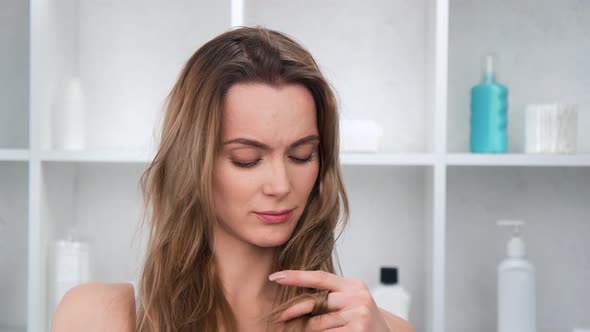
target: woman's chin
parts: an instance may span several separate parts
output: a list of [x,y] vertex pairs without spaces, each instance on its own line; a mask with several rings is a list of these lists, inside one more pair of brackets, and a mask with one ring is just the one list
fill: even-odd
[[252,241],[252,244],[262,248],[277,247],[283,245],[289,238],[289,234],[271,234],[269,235],[264,237],[260,237],[260,236]]

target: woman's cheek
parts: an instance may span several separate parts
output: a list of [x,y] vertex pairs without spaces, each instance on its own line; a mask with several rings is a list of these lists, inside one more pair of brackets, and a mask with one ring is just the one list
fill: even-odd
[[316,181],[317,177],[319,173],[319,163],[316,161],[317,162],[313,163],[313,167],[311,167],[312,165],[309,166],[304,175],[306,187],[307,191],[311,191],[312,188]]

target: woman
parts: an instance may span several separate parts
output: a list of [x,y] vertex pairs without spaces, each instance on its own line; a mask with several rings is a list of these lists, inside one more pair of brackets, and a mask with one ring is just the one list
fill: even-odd
[[53,331],[220,331],[352,331],[397,332],[414,331],[407,322],[377,307],[364,283],[335,275],[332,255],[336,239],[335,230],[342,211],[344,225],[349,218],[348,202],[339,167],[338,116],[335,96],[311,55],[299,44],[284,34],[269,29],[241,27],[229,30],[205,44],[188,60],[169,96],[158,153],[140,180],[151,227],[147,253],[139,290],[127,283],[114,284],[90,283],[73,288],[65,295],[56,312],[52,327]]

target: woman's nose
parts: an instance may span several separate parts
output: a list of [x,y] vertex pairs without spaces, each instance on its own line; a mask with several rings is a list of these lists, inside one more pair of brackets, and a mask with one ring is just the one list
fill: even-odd
[[272,165],[268,172],[267,180],[263,188],[264,194],[274,196],[284,196],[290,192],[291,188],[290,180],[289,176],[286,162],[283,160],[279,160],[271,163]]

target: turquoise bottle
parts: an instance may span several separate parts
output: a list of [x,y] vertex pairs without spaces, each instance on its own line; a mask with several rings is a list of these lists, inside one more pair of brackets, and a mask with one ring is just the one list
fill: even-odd
[[506,153],[507,149],[507,127],[508,91],[507,87],[496,82],[496,78],[494,64],[494,55],[486,55],[482,65],[482,80],[479,84],[471,88],[470,117],[470,151],[473,153]]

